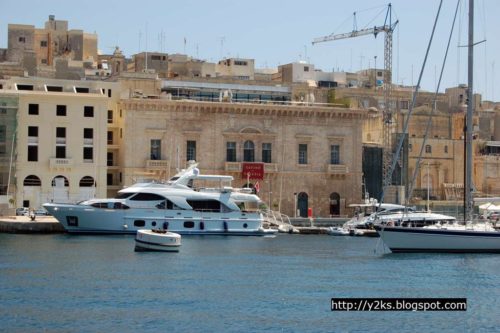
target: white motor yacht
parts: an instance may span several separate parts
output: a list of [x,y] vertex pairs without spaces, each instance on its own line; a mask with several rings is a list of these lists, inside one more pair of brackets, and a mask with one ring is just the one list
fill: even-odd
[[69,233],[85,233],[134,234],[140,229],[155,229],[160,227],[179,234],[222,235],[258,235],[263,236],[277,233],[276,229],[265,228],[264,217],[259,208],[262,203],[259,197],[251,193],[251,188],[237,189],[227,186],[221,186],[214,188],[193,188],[193,182],[198,180],[215,181],[221,185],[225,182],[232,181],[233,177],[217,175],[201,175],[195,163],[175,176],[165,184],[155,183],[139,183],[121,190],[114,199],[93,199],[74,204],[47,203],[42,206],[57,219]]

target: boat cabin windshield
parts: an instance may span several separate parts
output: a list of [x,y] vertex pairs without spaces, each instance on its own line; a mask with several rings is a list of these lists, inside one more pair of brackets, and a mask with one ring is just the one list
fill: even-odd
[[241,211],[248,212],[255,212],[260,210],[261,208],[259,204],[259,202],[250,202],[247,201],[243,202],[236,202],[237,206],[239,207]]
[[122,193],[118,193],[115,197],[115,199],[124,199],[128,198],[134,194],[136,193],[130,192],[124,192]]

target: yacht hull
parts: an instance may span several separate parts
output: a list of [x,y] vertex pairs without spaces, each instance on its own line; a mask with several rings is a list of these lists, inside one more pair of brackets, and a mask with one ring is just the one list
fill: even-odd
[[384,242],[393,253],[494,253],[500,253],[500,232],[495,231],[461,230],[433,229],[423,228],[399,227],[384,227],[376,226],[377,231]]
[[84,205],[52,204],[44,204],[45,209],[59,221],[68,233],[77,234],[135,234],[138,230],[146,228],[153,229],[167,227],[169,231],[184,235],[230,235],[253,236],[263,236],[276,234],[278,230],[270,229],[264,229],[262,225],[262,217],[260,213],[230,213],[226,214],[216,213],[207,213],[191,211],[167,211],[156,209],[139,209],[129,210],[92,208]]

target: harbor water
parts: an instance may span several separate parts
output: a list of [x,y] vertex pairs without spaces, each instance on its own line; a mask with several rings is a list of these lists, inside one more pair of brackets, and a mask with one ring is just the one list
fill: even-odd
[[[378,238],[336,237],[321,235],[279,235],[273,238],[258,237],[184,236],[179,253],[134,252],[134,236],[21,235],[0,234],[0,331],[11,332],[283,332],[492,332],[500,330],[498,302],[500,295],[500,256],[484,254],[384,254],[380,243],[375,253]],[[465,297],[468,302],[466,312],[347,312],[331,311],[330,302],[331,297]]]

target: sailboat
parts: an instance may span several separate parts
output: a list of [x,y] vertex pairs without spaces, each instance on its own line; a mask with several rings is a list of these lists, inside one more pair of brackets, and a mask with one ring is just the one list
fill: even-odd
[[465,181],[464,224],[449,224],[428,226],[419,228],[394,226],[387,225],[375,227],[383,241],[393,253],[410,252],[439,252],[462,253],[500,253],[500,232],[496,231],[489,222],[476,223],[472,219],[472,194],[473,190],[472,181],[472,120],[474,103],[473,102],[473,49],[474,43],[473,36],[474,0],[469,0],[469,21],[468,44],[468,105],[467,109],[465,142],[466,148],[465,171],[466,177]]

